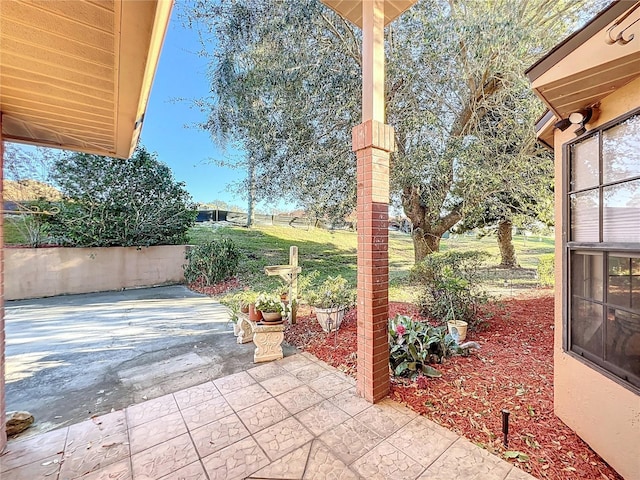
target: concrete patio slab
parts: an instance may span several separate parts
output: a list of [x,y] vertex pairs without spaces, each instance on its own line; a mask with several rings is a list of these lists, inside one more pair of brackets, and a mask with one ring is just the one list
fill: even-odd
[[[51,480],[124,480],[300,479],[486,480],[533,480],[530,475],[388,398],[375,405],[364,403],[356,396],[353,380],[310,355],[295,354],[280,360],[135,405],[67,427],[22,440],[11,440],[0,460],[0,477],[4,480],[38,479]],[[295,374],[317,369],[329,372],[330,383],[300,380]],[[283,382],[285,392],[271,391],[283,376],[290,375]],[[336,383],[347,386],[342,391],[333,387]],[[329,385],[332,395],[323,390]]]

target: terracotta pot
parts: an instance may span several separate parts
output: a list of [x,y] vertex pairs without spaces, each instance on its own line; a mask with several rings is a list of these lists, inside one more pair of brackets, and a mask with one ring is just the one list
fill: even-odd
[[262,320],[262,312],[258,310],[256,310],[255,305],[255,303],[250,303],[249,306],[249,320],[252,321],[256,322]]
[[279,312],[262,312],[263,322],[270,323],[282,322],[282,314]]
[[249,305],[242,305],[240,309],[241,312],[247,314],[249,313]]

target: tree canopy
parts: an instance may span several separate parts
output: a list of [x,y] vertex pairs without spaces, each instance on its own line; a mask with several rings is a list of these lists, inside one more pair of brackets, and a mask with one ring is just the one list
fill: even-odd
[[130,159],[124,160],[96,155],[77,153],[59,159],[54,163],[51,176],[63,195],[59,213],[47,218],[51,228],[50,234],[61,243],[74,246],[147,246],[165,244],[177,244],[185,242],[187,230],[194,222],[196,213],[190,197],[182,182],[176,182],[168,166],[157,159],[155,154],[149,153],[143,146],[139,146]]
[[[391,159],[391,188],[412,223],[416,262],[438,249],[441,236],[493,195],[513,193],[528,181],[529,167],[541,158],[532,128],[542,109],[530,90],[522,72],[569,31],[583,17],[586,6],[594,7],[593,2],[561,0],[421,0],[385,29],[387,62],[386,93],[387,122],[395,128],[397,148]],[[210,56],[211,97],[198,103],[208,117],[202,126],[221,142],[233,142],[246,152],[250,174],[248,189],[263,199],[287,198],[318,214],[345,215],[355,206],[355,157],[351,151],[351,128],[360,122],[361,82],[361,32],[318,1],[238,0],[212,2],[197,1],[188,14],[189,22],[199,27],[204,39],[217,42]]]

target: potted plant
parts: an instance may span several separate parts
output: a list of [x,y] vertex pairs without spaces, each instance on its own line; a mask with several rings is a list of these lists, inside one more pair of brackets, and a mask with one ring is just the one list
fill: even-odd
[[263,321],[268,322],[279,322],[282,320],[282,316],[287,313],[287,305],[281,301],[279,294],[261,293],[257,297],[254,307],[262,313]]
[[314,307],[317,320],[325,332],[329,332],[337,330],[340,326],[344,317],[345,311],[355,303],[355,295],[354,290],[342,276],[339,275],[335,277],[328,276],[324,282],[314,289],[309,289],[304,296],[308,304]]

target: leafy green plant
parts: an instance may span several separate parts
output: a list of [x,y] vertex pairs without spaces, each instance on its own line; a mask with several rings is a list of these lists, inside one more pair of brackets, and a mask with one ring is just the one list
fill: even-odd
[[260,293],[257,297],[255,304],[256,309],[263,312],[272,313],[281,313],[282,315],[286,315],[288,311],[288,305],[281,301],[279,293]]
[[240,256],[240,252],[233,241],[229,239],[222,239],[218,240],[213,240],[204,244],[195,246],[189,249],[186,254],[187,263],[183,266],[186,283],[202,282],[205,286],[216,284],[233,276],[237,273]]
[[554,286],[555,282],[555,254],[546,254],[540,255],[537,268],[537,272],[540,285],[545,286]]
[[307,303],[312,306],[318,308],[325,309],[343,307],[349,307],[353,305],[355,301],[355,290],[341,274],[334,277],[328,276],[325,281],[315,287],[310,287],[304,291],[304,297]]
[[[425,322],[415,321],[405,315],[398,315],[394,318],[389,320],[389,328],[390,364],[394,375],[414,378],[419,375],[430,377],[440,377],[441,373],[429,364],[440,363],[446,358],[452,355],[468,353],[468,348],[458,345],[454,339],[447,332],[446,327],[442,326],[435,327]],[[468,346],[478,347],[474,343]]]
[[419,285],[418,305],[423,313],[445,322],[451,320],[460,320],[468,322],[470,328],[474,328],[488,318],[488,313],[482,308],[491,298],[481,287],[481,269],[489,255],[481,251],[449,251],[442,253],[435,253],[429,256],[412,270],[412,277]]

